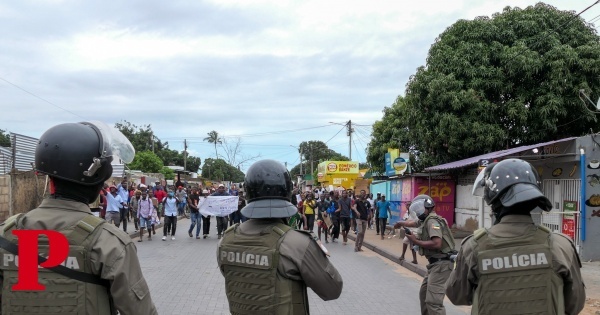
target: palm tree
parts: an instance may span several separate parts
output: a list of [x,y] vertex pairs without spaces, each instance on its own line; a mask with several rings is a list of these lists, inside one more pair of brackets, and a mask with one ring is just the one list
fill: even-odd
[[222,141],[217,131],[213,130],[213,131],[207,133],[208,137],[204,138],[203,141],[206,141],[210,143],[213,143],[215,147],[215,150],[216,158],[218,158],[217,145],[218,144],[222,144]]

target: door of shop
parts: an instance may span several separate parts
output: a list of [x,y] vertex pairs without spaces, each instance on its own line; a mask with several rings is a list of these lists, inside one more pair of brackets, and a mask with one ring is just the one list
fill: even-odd
[[545,226],[555,232],[563,233],[573,239],[576,247],[579,251],[580,237],[579,219],[580,217],[580,198],[581,180],[575,179],[548,179],[543,181],[543,190],[544,194],[551,201],[553,208],[550,212],[537,211],[532,214],[536,222]]

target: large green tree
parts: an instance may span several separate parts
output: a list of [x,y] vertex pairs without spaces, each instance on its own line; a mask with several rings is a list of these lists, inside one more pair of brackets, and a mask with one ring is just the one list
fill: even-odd
[[[168,142],[163,142],[157,137],[155,135],[150,125],[138,126],[127,121],[123,121],[115,124],[115,128],[119,130],[127,137],[134,147],[136,152],[147,151],[153,151],[162,161],[164,165],[184,166],[184,157],[183,152],[179,152],[175,150],[169,149],[169,145]],[[194,172],[198,171],[202,160],[198,157],[188,155],[186,162],[187,170]]]
[[[313,177],[316,178],[318,165],[321,162],[329,160],[342,161],[348,161],[349,158],[329,148],[324,142],[316,140],[309,141],[304,141],[300,143],[298,147],[302,156],[302,173],[306,174],[310,174],[312,165]],[[292,177],[294,178],[300,174],[300,162],[290,170]]]
[[136,152],[134,160],[130,163],[128,165],[129,168],[135,170],[140,170],[143,172],[153,173],[157,173],[161,172],[164,166],[163,161],[154,153],[150,151],[143,151],[139,152]]
[[413,138],[411,136],[410,129],[406,127],[409,123],[406,119],[408,117],[404,113],[406,110],[406,105],[403,96],[398,96],[395,102],[389,107],[385,107],[383,111],[383,118],[373,124],[372,139],[367,148],[367,160],[370,164],[373,172],[382,173],[385,171],[385,153],[387,153],[389,148],[401,148],[405,152],[415,153],[415,151],[410,149],[418,145],[419,137]]
[[584,134],[596,125],[596,117],[577,96],[581,88],[595,100],[600,94],[600,40],[593,27],[572,12],[561,11],[549,5],[539,3],[524,9],[508,7],[491,17],[480,17],[470,21],[459,20],[440,35],[430,49],[425,66],[419,67],[407,84],[405,99],[399,99],[392,107],[384,109],[384,118],[374,124],[373,140],[369,148],[369,161],[375,167],[383,167],[381,153],[386,144],[416,153],[416,169],[510,147],[547,141]]
[[202,168],[202,177],[213,180],[217,180],[237,182],[244,182],[244,173],[236,167],[232,166],[222,159],[215,159],[209,158],[204,161]]
[[11,145],[9,133],[4,130],[0,129],[0,146],[3,147],[10,147]]

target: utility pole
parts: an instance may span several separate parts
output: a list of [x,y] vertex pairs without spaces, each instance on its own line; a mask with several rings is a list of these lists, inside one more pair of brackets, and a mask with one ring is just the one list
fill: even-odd
[[311,177],[313,173],[314,175],[313,164],[313,158],[312,143],[309,143],[310,155],[310,159],[311,173]]
[[300,146],[299,150],[300,158],[300,173],[302,176],[303,178],[303,166],[302,151]]
[[155,152],[155,147],[154,140],[153,131],[151,134],[152,151],[154,154]]
[[352,128],[352,124],[350,119],[347,123],[347,134],[349,137],[349,159],[352,160],[352,134],[354,130]]
[[184,141],[184,153],[183,151],[184,157],[184,171],[186,171],[187,154],[187,142],[185,138]]

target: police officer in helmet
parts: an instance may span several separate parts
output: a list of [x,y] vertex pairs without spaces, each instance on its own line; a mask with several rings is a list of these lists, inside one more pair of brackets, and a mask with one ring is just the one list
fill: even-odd
[[581,266],[578,255],[571,240],[566,236],[552,232],[544,226],[534,225],[530,212],[537,208],[549,212],[552,207],[551,202],[544,196],[539,187],[540,183],[537,172],[530,163],[519,159],[508,159],[489,166],[480,173],[474,184],[473,194],[482,194],[486,203],[491,206],[496,223],[490,229],[479,229],[463,241],[457,258],[456,265],[446,285],[446,294],[455,305],[472,305],[472,314],[577,314],[583,309],[585,301],[585,291],[580,271]]
[[406,235],[412,243],[418,246],[420,255],[424,256],[428,259],[427,274],[424,278],[419,292],[419,296],[421,307],[421,314],[446,314],[443,303],[444,295],[444,285],[449,276],[452,269],[452,263],[449,256],[454,253],[455,242],[447,223],[445,219],[435,213],[435,202],[429,195],[419,195],[412,200],[409,210],[417,215],[418,221],[409,220],[397,222],[393,228],[406,227],[413,227],[422,229],[419,235],[415,235],[408,231]]
[[[10,288],[16,281],[18,267],[13,263],[0,263],[0,271],[2,283],[2,304],[0,313],[7,314],[117,314],[157,314],[139,264],[135,247],[129,236],[114,226],[93,215],[88,205],[96,199],[105,182],[112,176],[111,160],[118,157],[127,162],[131,162],[135,152],[130,142],[120,132],[100,122],[63,123],[47,130],[40,138],[35,151],[35,168],[38,173],[49,175],[51,197],[43,200],[40,206],[24,214],[20,214],[7,219],[1,228],[2,237],[17,245],[17,238],[12,234],[12,230],[55,230],[64,234],[70,245],[67,261],[68,271],[63,273],[41,268],[38,275],[40,283],[46,286],[46,291],[15,291]],[[48,243],[41,237],[39,247],[41,256],[48,254]],[[3,246],[0,252],[4,257],[10,251]]]
[[226,231],[219,244],[217,255],[218,264],[225,279],[227,296],[231,314],[309,314],[307,287],[309,287],[323,300],[337,299],[341,294],[343,283],[341,276],[327,258],[326,249],[316,241],[316,237],[310,232],[294,230],[287,224],[287,218],[297,213],[297,208],[290,203],[293,186],[290,175],[282,164],[273,160],[262,160],[253,164],[246,173],[244,187],[247,204],[241,211],[242,215],[248,219],[245,223],[233,225]]

